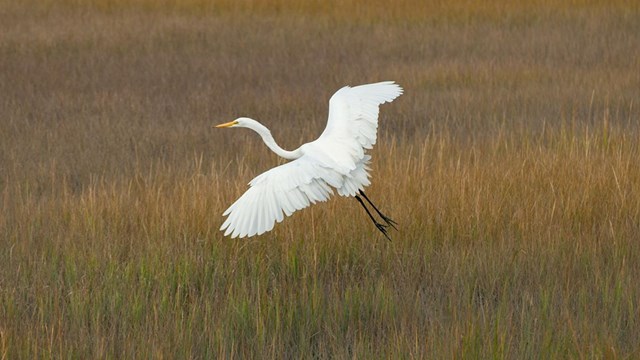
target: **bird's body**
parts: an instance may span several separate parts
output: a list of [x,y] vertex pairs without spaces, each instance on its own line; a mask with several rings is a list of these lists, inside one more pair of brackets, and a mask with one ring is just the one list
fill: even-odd
[[[287,216],[316,202],[329,200],[334,188],[339,195],[356,197],[363,206],[376,225],[386,235],[385,226],[377,223],[358,195],[362,195],[372,205],[364,193],[364,187],[370,185],[368,164],[371,158],[366,152],[375,144],[378,122],[378,108],[380,104],[392,101],[402,93],[402,88],[391,81],[352,87],[344,87],[336,92],[330,100],[328,123],[320,137],[314,141],[307,143],[292,151],[287,151],[278,146],[268,129],[257,121],[247,118],[240,118],[217,127],[247,127],[257,132],[269,148],[278,155],[291,161],[260,174],[249,183],[250,188],[224,212],[223,216],[228,216],[221,228],[227,236],[240,237],[259,235],[272,229],[276,222],[282,221]],[[374,208],[387,224],[393,226],[393,222],[378,211]]]

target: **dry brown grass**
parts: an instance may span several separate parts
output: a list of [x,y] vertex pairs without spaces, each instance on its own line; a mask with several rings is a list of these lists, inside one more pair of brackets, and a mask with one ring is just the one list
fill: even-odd
[[[216,2],[214,6],[199,0],[159,3],[143,0],[1,3],[0,9],[0,358],[68,357],[91,358],[174,357],[469,358],[637,357],[640,331],[640,289],[635,278],[640,271],[640,149],[638,144],[640,109],[640,15],[634,2],[559,1],[521,2],[420,2],[407,0],[382,8],[349,1],[335,8],[323,2],[269,1]],[[339,86],[393,79],[405,86],[406,94],[382,110],[380,140],[374,152],[374,181],[369,194],[402,225],[389,244],[377,233],[354,200],[339,198],[295,214],[267,235],[242,241],[223,238],[218,229],[223,211],[255,175],[279,162],[249,131],[214,131],[209,126],[244,114],[263,121],[286,149],[316,138],[325,124],[327,99]],[[347,20],[355,12],[359,21]]]

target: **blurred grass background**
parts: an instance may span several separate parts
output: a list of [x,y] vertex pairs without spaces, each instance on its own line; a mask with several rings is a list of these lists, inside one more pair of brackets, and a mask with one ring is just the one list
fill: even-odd
[[[640,85],[640,13],[637,1],[469,1],[331,2],[282,0],[254,1],[43,0],[0,4],[0,358],[212,358],[348,358],[633,358],[640,355],[640,289],[635,278],[640,271],[640,183],[638,135]],[[380,236],[354,200],[337,198],[295,214],[264,236],[242,240],[226,239],[217,231],[225,208],[246,189],[249,179],[280,162],[251,131],[210,129],[212,125],[246,115],[264,122],[284,148],[292,149],[317,137],[325,126],[328,98],[341,86],[394,79],[405,88],[405,95],[381,109],[380,138],[374,152],[372,199],[402,225],[390,243]]]

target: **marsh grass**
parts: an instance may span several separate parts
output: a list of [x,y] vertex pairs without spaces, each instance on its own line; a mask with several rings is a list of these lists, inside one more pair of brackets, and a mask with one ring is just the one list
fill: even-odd
[[[636,278],[640,270],[640,186],[639,155],[640,43],[637,7],[624,3],[577,2],[570,7],[551,1],[532,7],[487,2],[486,8],[441,7],[445,18],[410,13],[409,1],[387,13],[370,6],[354,24],[321,3],[301,3],[290,13],[288,1],[252,2],[219,13],[197,1],[156,5],[150,2],[98,1],[83,4],[66,1],[25,5],[3,4],[0,38],[0,170],[0,358],[138,358],[142,357],[259,358],[535,358],[636,357],[640,340],[640,291]],[[390,243],[379,235],[353,199],[335,198],[295,214],[266,235],[241,241],[221,237],[221,213],[245,188],[250,178],[279,162],[251,132],[211,130],[210,126],[244,114],[265,122],[286,149],[317,137],[324,125],[327,99],[339,86],[394,78],[406,88],[406,94],[381,110],[380,140],[374,151],[374,181],[369,195],[401,224]],[[484,16],[491,9],[504,16]]]

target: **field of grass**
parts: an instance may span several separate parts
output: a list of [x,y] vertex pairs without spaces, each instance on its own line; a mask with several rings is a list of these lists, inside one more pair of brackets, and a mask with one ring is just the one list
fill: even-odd
[[[0,0],[0,359],[47,358],[638,358],[640,353],[640,11],[635,1],[402,1],[394,6],[382,1],[333,3],[294,0],[242,1],[61,0],[12,2]],[[252,177],[280,162],[250,130],[220,130],[210,126],[248,115],[270,127],[276,140],[287,150],[318,137],[325,125],[328,99],[338,87],[394,79],[405,88],[405,95],[382,107],[378,143],[374,149],[372,199],[401,226],[388,243],[377,231],[354,199],[336,198],[297,213],[263,236],[243,240],[223,238],[219,230],[223,212],[246,188]]]

